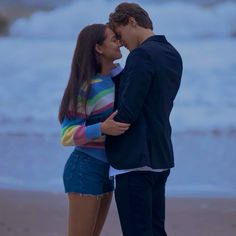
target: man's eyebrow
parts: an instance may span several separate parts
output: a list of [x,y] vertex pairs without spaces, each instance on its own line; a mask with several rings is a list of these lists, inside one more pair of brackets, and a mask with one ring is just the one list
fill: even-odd
[[121,35],[118,33],[116,33],[115,36],[118,40],[119,39],[121,38]]

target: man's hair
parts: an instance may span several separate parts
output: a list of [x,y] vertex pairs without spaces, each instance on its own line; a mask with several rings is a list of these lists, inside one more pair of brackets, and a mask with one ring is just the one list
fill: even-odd
[[133,17],[136,21],[138,25],[144,28],[150,29],[153,30],[153,25],[151,20],[147,12],[141,7],[137,4],[135,3],[131,3],[123,2],[116,7],[114,12],[112,12],[109,16],[109,24],[110,28],[114,30],[116,26],[122,25],[124,26],[128,24],[130,16],[131,17]]

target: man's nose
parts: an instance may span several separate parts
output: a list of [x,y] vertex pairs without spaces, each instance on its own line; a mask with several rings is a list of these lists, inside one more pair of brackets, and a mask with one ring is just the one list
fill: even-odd
[[122,45],[122,44],[121,40],[117,40],[117,44],[120,48]]

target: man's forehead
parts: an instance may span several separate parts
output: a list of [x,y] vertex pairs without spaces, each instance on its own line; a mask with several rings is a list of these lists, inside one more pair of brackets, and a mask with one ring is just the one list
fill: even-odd
[[114,31],[117,37],[120,38],[121,37],[122,27],[123,26],[118,26],[114,28]]
[[120,25],[115,27],[115,32],[117,32],[117,33],[121,31],[122,30],[122,26]]

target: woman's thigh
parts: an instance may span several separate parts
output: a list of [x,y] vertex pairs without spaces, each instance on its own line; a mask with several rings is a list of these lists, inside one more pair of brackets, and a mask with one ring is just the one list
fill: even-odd
[[101,201],[101,197],[91,196],[82,195],[77,193],[70,193],[68,194],[69,202],[69,226],[68,228],[69,234],[67,235],[72,236],[92,236],[94,231],[100,207]]
[[93,236],[99,236],[101,232],[107,216],[111,203],[113,194],[113,192],[109,192],[111,193],[107,193],[102,196],[101,199],[99,211],[97,217],[96,223]]

